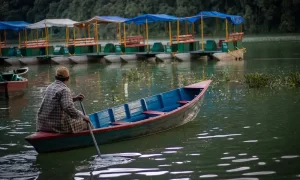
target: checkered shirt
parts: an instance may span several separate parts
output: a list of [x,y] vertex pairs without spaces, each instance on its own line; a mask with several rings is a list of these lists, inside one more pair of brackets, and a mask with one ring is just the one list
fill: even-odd
[[84,129],[83,124],[83,114],[78,110],[74,106],[74,105],[70,89],[61,81],[56,80],[48,86],[45,92],[41,106],[38,111],[37,120],[37,131],[53,132],[62,133],[74,133],[82,131]]

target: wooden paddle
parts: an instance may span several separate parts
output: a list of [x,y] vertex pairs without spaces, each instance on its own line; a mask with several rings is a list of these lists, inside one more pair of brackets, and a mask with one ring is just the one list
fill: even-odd
[[[98,146],[93,133],[90,123],[88,123],[88,127],[93,140],[95,146],[99,157],[101,157],[101,154]],[[80,100],[80,105],[82,109],[84,115],[86,115],[86,113],[82,102]]]

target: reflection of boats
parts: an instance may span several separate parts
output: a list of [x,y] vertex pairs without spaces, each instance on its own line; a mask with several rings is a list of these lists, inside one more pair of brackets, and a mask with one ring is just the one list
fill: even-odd
[[27,87],[28,80],[27,79],[22,77],[17,74],[13,73],[4,73],[0,75],[0,94],[3,94],[7,99],[11,94],[12,96],[21,92]]
[[[95,128],[93,131],[96,139],[99,144],[108,143],[134,138],[160,132],[182,125],[194,119],[200,110],[201,99],[212,81],[208,80],[173,90],[156,95],[148,97],[122,105],[117,106],[91,114],[89,116]],[[41,153],[66,150],[88,146],[92,146],[93,142],[88,131],[85,131],[74,134],[61,134],[45,132],[38,132],[25,138],[29,143],[33,145],[37,152]]]

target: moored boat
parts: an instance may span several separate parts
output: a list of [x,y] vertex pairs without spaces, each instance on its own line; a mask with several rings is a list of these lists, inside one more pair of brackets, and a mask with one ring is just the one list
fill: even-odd
[[88,62],[88,59],[86,55],[83,55],[79,56],[70,56],[69,59],[71,61],[74,63],[79,64],[84,64]]
[[[180,88],[148,97],[121,105],[93,113],[89,115],[91,122],[95,128],[93,131],[95,138],[98,144],[110,143],[123,140],[130,139],[161,132],[184,124],[191,121],[196,117],[200,110],[201,100],[203,97],[211,82],[211,80],[207,80]],[[93,141],[88,130],[72,134],[62,134],[46,132],[37,132],[25,138],[35,149],[38,153],[42,153],[60,151],[84,147],[93,145]]]
[[19,65],[22,63],[19,61],[19,57],[10,57],[6,59],[3,60],[9,65]]
[[52,57],[51,59],[54,63],[59,64],[70,64],[70,61],[68,56],[60,56],[56,57]]
[[121,63],[120,55],[106,55],[108,56],[104,56],[105,62],[110,63]]
[[35,65],[39,64],[37,57],[22,57],[24,58],[19,58],[19,60],[22,64],[29,65]]
[[172,54],[170,53],[166,54],[168,53],[161,53],[163,54],[158,54],[154,57],[156,57],[156,61],[159,62],[170,62],[173,58]]
[[27,74],[28,70],[29,72],[29,68],[27,67],[23,67],[13,70],[13,74],[14,73],[20,76],[20,75],[24,75]]
[[130,55],[132,54],[128,55],[122,55],[120,56],[121,62],[126,63],[132,63],[133,61],[133,63],[138,61],[137,55],[135,54]]
[[17,74],[13,73],[4,73],[0,75],[0,94],[6,98],[9,98],[9,96],[13,96],[17,94],[22,93],[27,86],[28,82],[28,80],[27,79],[22,77]]

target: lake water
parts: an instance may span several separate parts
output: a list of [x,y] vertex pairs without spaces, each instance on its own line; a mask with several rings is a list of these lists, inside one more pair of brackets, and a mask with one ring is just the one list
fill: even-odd
[[[29,80],[28,88],[23,95],[7,100],[0,99],[0,179],[112,179],[171,179],[175,180],[202,179],[300,179],[300,171],[298,167],[300,160],[300,120],[300,88],[271,88],[250,89],[242,83],[244,73],[263,72],[273,74],[283,74],[300,70],[300,45],[298,41],[273,41],[271,42],[248,42],[243,45],[248,49],[244,61],[217,62],[194,61],[185,63],[151,64],[119,64],[105,65],[99,64],[77,65],[68,65],[71,75],[69,86],[75,94],[82,93],[86,95],[84,102],[87,113],[95,112],[108,107],[173,89],[208,78],[213,75],[220,80],[212,83],[204,98],[201,110],[195,120],[178,128],[154,135],[112,144],[101,145],[100,150],[103,155],[103,159],[96,158],[96,149],[92,147],[64,152],[45,154],[38,154],[23,138],[35,131],[35,116],[41,102],[43,90],[54,80],[54,74],[57,66],[31,66],[27,76]],[[138,72],[142,77],[136,80],[130,78],[125,72]],[[225,74],[231,81],[223,81]]]

